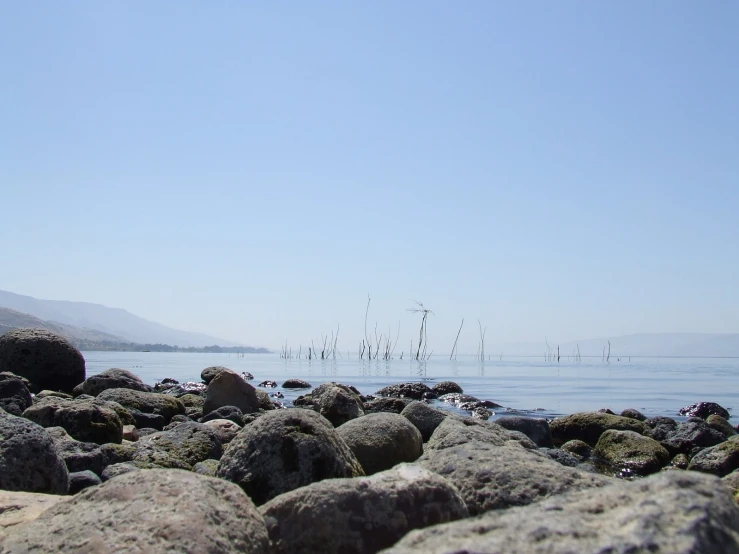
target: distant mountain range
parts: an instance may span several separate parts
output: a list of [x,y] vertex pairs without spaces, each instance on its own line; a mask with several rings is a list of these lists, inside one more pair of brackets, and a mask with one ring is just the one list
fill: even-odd
[[214,345],[229,347],[243,346],[236,343],[204,334],[179,330],[136,316],[123,309],[111,308],[98,304],[89,303],[38,299],[5,291],[0,291],[0,308],[4,308],[0,313],[0,333],[10,328],[23,327],[41,327],[61,334],[76,342],[114,342],[127,343],[176,345],[180,347],[204,347]]

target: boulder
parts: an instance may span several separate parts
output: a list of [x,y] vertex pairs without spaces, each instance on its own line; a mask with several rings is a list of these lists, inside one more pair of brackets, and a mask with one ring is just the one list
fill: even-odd
[[99,475],[102,471],[104,467],[101,446],[95,443],[77,441],[68,435],[66,431],[61,427],[51,427],[46,429],[53,441],[57,451],[64,461],[69,473],[89,470]]
[[194,465],[192,472],[212,477],[216,477],[219,461],[214,459],[207,459]]
[[364,474],[361,466],[350,449],[337,433],[329,421],[313,411],[298,409],[287,409],[268,412],[244,428],[232,441],[220,461],[217,476],[239,484],[256,504],[260,505],[285,492],[328,478],[355,477]]
[[303,389],[312,388],[311,384],[303,380],[294,378],[286,380],[283,384],[281,388],[288,389]]
[[706,423],[712,428],[718,431],[728,438],[737,435],[737,430],[724,418],[718,415],[712,414],[706,419]]
[[118,368],[111,368],[100,373],[89,377],[74,388],[73,392],[75,396],[86,394],[93,396],[98,396],[103,390],[120,388],[123,389],[129,389],[144,392],[153,392],[152,387],[146,384],[137,376],[133,373],[127,370]]
[[156,431],[163,431],[167,424],[167,420],[162,414],[146,413],[142,413],[132,408],[131,413],[134,419],[135,426],[140,429],[153,429]]
[[606,430],[600,437],[592,455],[603,460],[618,470],[625,470],[640,475],[646,475],[657,472],[670,462],[670,454],[660,443],[655,440],[632,431]]
[[204,383],[209,384],[216,376],[225,371],[233,371],[223,366],[212,366],[206,368],[202,370],[201,374],[201,378]]
[[222,419],[216,419],[210,420],[203,424],[217,435],[224,447],[233,440],[241,430],[241,425],[237,424],[230,420]]
[[22,525],[30,522],[34,520],[42,513],[59,502],[67,499],[63,496],[47,494],[0,490],[0,548],[4,538],[15,529]]
[[102,483],[101,478],[92,471],[87,470],[83,471],[69,473],[69,494],[74,495],[85,489]]
[[570,440],[577,439],[581,440],[592,446],[596,444],[602,433],[608,429],[633,431],[644,435],[649,427],[643,422],[630,418],[598,412],[582,412],[554,419],[550,424],[550,430],[555,445],[560,445]]
[[71,399],[73,398],[73,395],[57,391],[43,390],[34,396],[34,400],[40,400],[48,396],[54,396],[62,398]]
[[434,385],[431,389],[432,392],[438,396],[451,393],[462,393],[464,392],[460,385],[454,382],[450,381],[443,381]]
[[234,372],[230,371],[223,371],[217,374],[210,383],[206,392],[203,413],[207,414],[219,408],[226,406],[235,406],[244,413],[252,413],[259,410],[259,401],[257,397],[255,388]]
[[502,446],[511,443],[515,443],[528,449],[536,449],[537,445],[522,433],[514,431],[509,431],[493,422],[478,421],[451,414],[441,422],[425,446],[425,451],[437,450],[465,444],[472,441],[477,441],[496,446]]
[[414,462],[423,452],[423,441],[420,431],[407,419],[401,415],[388,413],[377,413],[368,415],[348,421],[336,429],[338,434],[350,448],[362,466],[366,475],[370,475],[389,469],[403,462]]
[[350,420],[364,415],[363,404],[358,393],[347,386],[333,382],[329,382],[318,386],[309,395],[301,396],[293,402],[295,406],[313,409],[337,427]]
[[23,417],[32,421],[44,427],[63,427],[71,437],[82,442],[93,442],[98,444],[113,443],[121,443],[123,434],[123,425],[117,413],[110,407],[92,400],[70,400],[54,397],[46,397],[23,412]]
[[632,408],[629,408],[622,411],[620,415],[623,417],[639,420],[637,421],[646,421],[647,417],[644,414],[637,410]]
[[397,413],[401,413],[410,402],[408,399],[402,399],[389,397],[387,398],[374,398],[363,402],[363,407],[365,414],[382,412]]
[[585,442],[576,439],[565,442],[561,447],[562,450],[572,454],[577,457],[581,460],[590,458],[592,454],[593,448]]
[[215,554],[248,553],[261,554],[268,551],[268,535],[263,519],[247,496],[236,486],[225,481],[178,470],[154,470],[121,475],[102,484],[82,492],[67,502],[57,504],[44,512],[34,521],[13,532],[2,545],[2,554],[14,554],[24,552],[113,552],[121,554],[205,553]]
[[71,393],[75,386],[85,380],[85,361],[82,355],[67,339],[45,330],[21,328],[11,330],[0,336],[0,371],[9,371],[30,380],[32,392],[48,389]]
[[518,416],[504,416],[495,420],[495,423],[506,429],[521,432],[531,439],[537,446],[545,448],[553,448],[553,444],[552,437],[548,421],[543,418],[537,418]]
[[441,422],[449,415],[449,413],[432,407],[424,402],[414,401],[406,406],[400,414],[408,419],[420,432],[424,442],[427,442]]
[[350,479],[331,479],[312,484],[278,496],[260,507],[259,511],[265,517],[274,554],[289,554],[299,552],[313,552],[351,554],[373,553],[392,545],[409,531],[460,519],[468,516],[465,504],[455,487],[444,479],[415,465],[404,464],[370,477]]
[[139,419],[139,414],[151,414],[163,417],[163,426],[170,422],[173,416],[180,414],[185,414],[185,408],[183,404],[180,400],[169,395],[118,388],[119,389],[108,389],[100,393],[97,398],[101,400],[113,401],[118,403],[130,411],[136,420],[136,425],[139,429],[145,427],[153,427],[153,425]]
[[673,456],[679,453],[689,454],[696,448],[705,448],[719,444],[727,439],[721,432],[712,428],[703,420],[697,418],[693,418],[672,428],[666,438],[660,441],[661,443]]
[[32,405],[33,401],[30,391],[22,379],[17,377],[6,377],[2,376],[0,379],[0,408],[13,415],[19,416],[22,415],[23,411]]
[[[269,410],[273,410],[277,408],[270,397],[268,393],[260,389],[256,389],[256,393],[259,405],[259,409],[267,411]],[[257,414],[257,411],[252,414],[245,414],[245,416]]]
[[185,406],[186,410],[198,410],[202,412],[202,409],[204,405],[205,399],[202,395],[198,395],[190,393],[179,397],[180,402]]
[[14,416],[0,409],[0,489],[12,491],[20,491],[56,494],[66,494],[69,486],[68,471],[62,458],[59,454],[49,433],[42,427],[26,419]]
[[120,462],[107,466],[101,474],[101,480],[104,482],[109,480],[122,474],[141,471],[143,464],[132,462]]
[[711,415],[715,414],[720,416],[727,420],[730,419],[730,415],[727,410],[716,403],[712,402],[699,402],[689,406],[681,408],[678,413],[681,415],[689,417],[697,417],[701,419],[706,419]]
[[658,474],[635,482],[617,481],[594,494],[590,490],[561,495],[526,507],[488,513],[477,519],[460,521],[411,532],[383,554],[446,554],[455,553],[500,554],[515,552],[532,554],[611,553],[651,553],[691,554],[698,553],[733,554],[739,551],[739,509],[717,478],[696,473],[675,471]]
[[569,452],[558,448],[549,448],[543,447],[538,449],[539,452],[544,454],[554,461],[562,465],[569,467],[578,467],[580,464],[580,458]]
[[432,392],[430,388],[423,383],[417,382],[411,382],[407,383],[400,383],[387,386],[377,391],[378,395],[387,397],[408,398],[416,400],[436,398],[438,395]]
[[736,503],[739,504],[739,470],[735,470],[722,478],[722,481],[727,487],[730,491]]
[[212,420],[216,420],[227,419],[237,424],[241,425],[243,414],[241,410],[234,406],[223,406],[203,416],[200,422],[205,423]]
[[736,470],[739,469],[739,440],[729,440],[715,446],[704,449],[695,455],[691,460],[687,468],[689,470],[698,471],[712,474],[723,477]]
[[135,452],[132,459],[134,461],[151,463],[164,467],[187,469],[191,469],[194,464],[210,458],[219,459],[222,454],[222,443],[217,434],[210,428],[204,424],[193,422],[181,423],[172,429],[151,434],[143,437],[135,443]]
[[458,488],[472,516],[489,511],[524,505],[539,501],[551,496],[574,490],[602,487],[610,483],[612,479],[561,465],[544,454],[534,450],[528,450],[515,443],[496,445],[475,440],[446,448],[426,451],[417,464],[446,478]]

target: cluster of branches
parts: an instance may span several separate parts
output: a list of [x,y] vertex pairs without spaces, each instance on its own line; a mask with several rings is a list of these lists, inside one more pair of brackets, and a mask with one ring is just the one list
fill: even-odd
[[[412,313],[416,313],[421,314],[421,320],[419,332],[419,341],[415,356],[415,359],[419,361],[428,360],[433,353],[433,351],[427,355],[427,347],[428,343],[427,338],[427,319],[429,314],[433,315],[433,312],[429,309],[425,308],[421,302],[415,301],[416,307],[407,309]],[[411,340],[410,354],[413,355],[413,341]]]
[[558,344],[556,354],[550,346],[545,336],[545,342],[547,347],[547,351],[545,354],[545,361],[555,361],[560,362],[560,348]]
[[[341,358],[341,353],[338,351],[337,346],[340,325],[337,325],[337,329],[334,334],[333,330],[330,336],[321,334],[321,342],[319,342],[319,347],[322,343],[320,350],[316,348],[313,340],[311,340],[311,346],[308,347],[308,351],[306,356],[308,360],[317,359],[325,360],[328,359],[336,359],[337,353]],[[287,342],[281,349],[280,357],[286,359],[293,359],[292,347],[288,347]],[[302,359],[302,345],[301,343],[296,358]]]
[[[367,324],[369,308],[371,299],[368,294],[368,300],[366,309],[364,326],[365,338],[359,343],[358,356],[361,361],[366,355],[367,360],[373,360],[381,359],[386,361],[392,359],[399,338],[400,326],[399,321],[395,341],[390,341],[391,331],[389,327],[388,332],[388,336],[383,336],[382,332],[378,337],[377,328],[377,323],[375,323],[374,334],[374,341],[371,340],[367,331]],[[403,356],[403,353],[401,353],[400,360]]]

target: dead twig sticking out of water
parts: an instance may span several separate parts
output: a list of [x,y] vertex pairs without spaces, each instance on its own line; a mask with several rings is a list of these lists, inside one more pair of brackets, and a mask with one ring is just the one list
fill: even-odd
[[456,359],[456,352],[458,340],[464,323],[464,318],[462,318],[462,321],[455,340],[450,356],[450,360],[452,360],[452,358]]

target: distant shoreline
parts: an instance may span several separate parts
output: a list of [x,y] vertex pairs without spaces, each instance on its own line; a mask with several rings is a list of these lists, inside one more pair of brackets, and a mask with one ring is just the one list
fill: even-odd
[[265,348],[240,346],[232,347],[215,345],[202,347],[181,347],[176,345],[156,344],[97,342],[72,341],[75,347],[82,351],[137,352],[160,352],[171,353],[175,352],[192,353],[205,353],[268,354],[273,352]]

